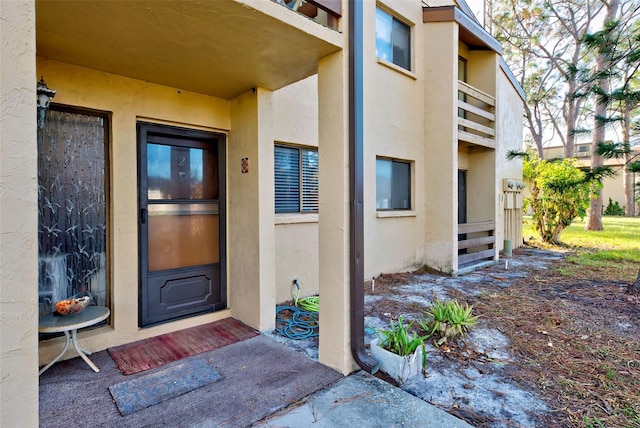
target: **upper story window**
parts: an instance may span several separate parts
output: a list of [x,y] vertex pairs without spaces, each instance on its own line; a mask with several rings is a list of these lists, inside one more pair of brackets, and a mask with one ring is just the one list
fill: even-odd
[[409,26],[400,21],[384,10],[376,8],[376,54],[378,58],[391,62],[407,70],[411,70],[411,55],[410,48],[411,44],[410,35],[411,31]]
[[410,162],[396,160],[384,158],[376,158],[376,210],[411,210],[411,201],[410,197],[411,193],[411,166]]
[[276,145],[274,149],[275,193],[275,213],[305,213],[318,212],[319,198],[319,187],[318,153],[316,148],[300,148]]

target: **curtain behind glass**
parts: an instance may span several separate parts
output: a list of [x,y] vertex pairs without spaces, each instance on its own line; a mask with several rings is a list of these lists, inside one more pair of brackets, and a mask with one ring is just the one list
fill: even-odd
[[42,313],[51,312],[51,303],[87,291],[93,296],[96,304],[106,305],[107,288],[106,273],[106,164],[105,122],[102,117],[83,114],[48,110],[44,129],[38,131],[38,166],[39,254],[39,301]]

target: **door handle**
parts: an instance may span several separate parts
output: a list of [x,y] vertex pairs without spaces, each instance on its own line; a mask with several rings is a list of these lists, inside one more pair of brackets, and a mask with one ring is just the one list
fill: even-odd
[[141,224],[145,224],[147,221],[147,210],[144,208],[143,207],[140,211],[140,218]]

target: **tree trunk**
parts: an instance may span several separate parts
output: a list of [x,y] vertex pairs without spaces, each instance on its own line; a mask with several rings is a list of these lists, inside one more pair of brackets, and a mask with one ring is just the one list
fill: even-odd
[[[591,167],[595,168],[603,165],[603,158],[597,154],[595,149],[598,143],[605,141],[605,129],[607,113],[609,105],[608,100],[604,97],[596,96],[594,125],[593,138],[592,142],[593,148]],[[592,195],[587,223],[585,227],[586,231],[603,230],[602,219],[602,213],[603,203],[602,192],[598,191]],[[596,61],[596,72],[599,73],[605,71],[611,67],[611,62],[608,56],[604,51],[607,51],[607,46],[601,46]],[[607,9],[603,24],[614,20],[617,14],[618,0],[612,0],[606,5]],[[596,83],[604,94],[608,95],[610,91],[610,83],[608,77],[600,77]],[[608,40],[602,43],[610,43]]]
[[564,158],[570,158],[574,157],[575,147],[575,131],[578,114],[578,99],[570,95],[573,94],[577,91],[575,79],[568,82],[568,93],[567,110],[565,117],[565,121],[567,129],[564,144]]
[[[623,172],[623,178],[625,198],[625,217],[635,217],[635,192],[634,173],[628,171],[627,166],[631,161],[633,156],[629,149],[625,155],[625,168]],[[623,108],[623,124],[622,131],[623,141],[625,145],[625,148],[629,148],[630,143],[631,107],[629,103],[625,101]]]

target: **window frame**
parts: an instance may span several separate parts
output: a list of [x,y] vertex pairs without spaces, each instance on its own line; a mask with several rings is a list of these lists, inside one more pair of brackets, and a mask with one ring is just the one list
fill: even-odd
[[[414,65],[413,56],[414,48],[413,44],[414,38],[413,24],[398,15],[387,8],[379,4],[376,5],[375,34],[375,50],[378,61],[391,64],[403,71],[411,73],[413,72]],[[391,19],[390,40],[391,57],[390,60],[379,55],[378,38],[378,13],[380,12],[387,16]],[[394,58],[394,45],[393,41],[394,29],[394,23],[399,24],[407,29],[407,65],[401,63],[399,59]]]
[[[315,197],[310,202],[305,200],[305,185],[308,181],[304,173],[312,173],[315,171],[309,169],[305,170],[305,166],[303,157],[305,152],[315,153],[317,160],[318,152],[318,148],[313,146],[303,146],[281,143],[274,143],[274,213],[279,216],[293,215],[302,214],[306,215],[313,214],[318,214],[319,210],[319,161],[316,167],[316,177],[315,192],[312,185],[311,195]],[[298,168],[297,175],[297,191],[298,195],[297,206],[297,210],[278,210],[278,169],[276,165],[276,152],[280,148],[286,150],[293,150],[297,151],[297,162]]]
[[[383,212],[411,212],[413,209],[413,187],[412,183],[413,181],[414,161],[381,156],[376,156],[376,195],[375,199],[376,203],[376,212],[380,213]],[[407,198],[407,207],[393,207],[394,196],[393,192],[394,186],[394,164],[400,164],[408,166],[407,189],[405,189]],[[390,187],[391,191],[390,200],[391,202],[388,208],[382,207],[378,198],[378,193],[380,185],[378,178],[378,161],[383,161],[390,162],[391,166],[391,180]]]

